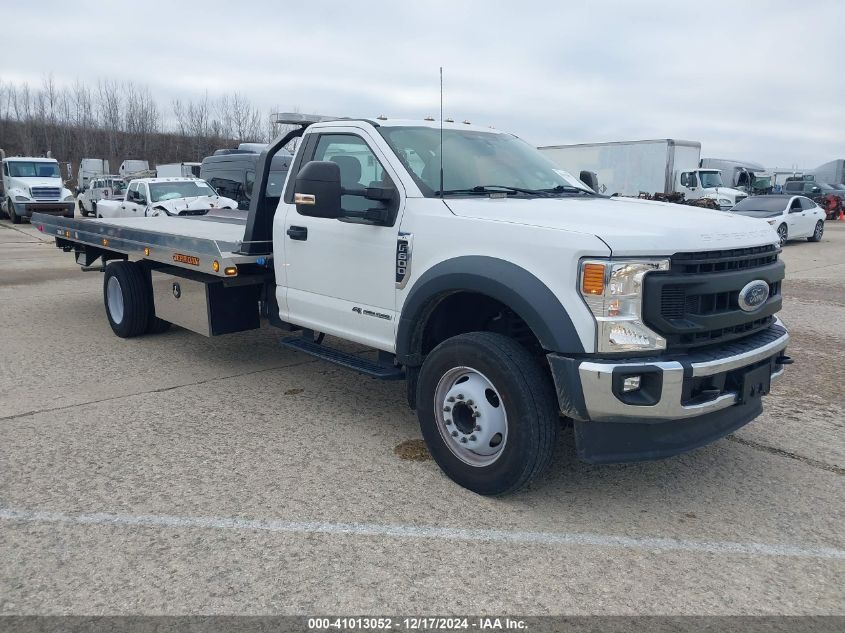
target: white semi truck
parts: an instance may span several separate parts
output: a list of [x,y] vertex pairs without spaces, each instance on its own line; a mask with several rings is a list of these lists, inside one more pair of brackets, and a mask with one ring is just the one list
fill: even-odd
[[548,146],[540,147],[540,151],[561,169],[576,174],[586,170],[597,175],[600,192],[608,195],[631,196],[635,197],[642,193],[683,193],[685,200],[712,199],[720,209],[728,209],[747,196],[745,192],[726,186],[718,169],[700,168],[701,143],[671,139]]
[[[261,151],[247,219],[202,216],[82,220],[36,215],[33,220],[86,270],[103,269],[105,314],[116,336],[133,337],[161,331],[173,323],[210,337],[259,327],[262,319],[288,333],[282,345],[379,379],[405,379],[409,406],[416,410],[423,437],[440,468],[457,483],[482,495],[501,495],[525,486],[550,463],[559,432],[571,422],[579,458],[594,463],[655,459],[693,449],[729,434],[759,415],[765,394],[791,361],[784,353],[790,336],[778,317],[784,271],[775,230],[762,221],[695,207],[680,215],[672,204],[599,196],[559,171],[535,149],[511,134],[472,125],[423,121],[340,119],[294,114],[283,120],[294,128]],[[282,192],[268,187],[274,155],[301,136]],[[325,334],[373,349],[371,357],[338,349]]]
[[2,164],[3,198],[0,202],[0,212],[17,225],[36,212],[63,215],[73,218],[76,203],[73,193],[64,186],[59,165],[56,159],[43,157],[7,157],[4,151],[0,149],[0,160]]

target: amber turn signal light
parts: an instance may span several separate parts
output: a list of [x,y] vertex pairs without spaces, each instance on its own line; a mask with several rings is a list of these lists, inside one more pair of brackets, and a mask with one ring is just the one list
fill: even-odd
[[582,293],[590,295],[601,295],[604,291],[605,269],[605,264],[588,263],[583,266],[582,285]]

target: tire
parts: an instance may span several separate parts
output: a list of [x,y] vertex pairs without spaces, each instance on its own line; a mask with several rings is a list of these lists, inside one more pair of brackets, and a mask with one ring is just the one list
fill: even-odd
[[82,202],[78,200],[78,206],[79,212],[82,217],[88,217],[88,213],[85,208]]
[[[550,377],[524,347],[508,337],[488,332],[474,332],[453,337],[441,343],[426,357],[419,374],[416,397],[418,417],[423,437],[434,459],[447,476],[461,486],[481,495],[495,496],[508,494],[524,487],[549,465],[560,425],[555,393]],[[470,449],[474,442],[479,451]]]
[[9,198],[7,201],[7,210],[9,217],[13,224],[21,224],[22,220],[21,216],[20,216],[15,212],[13,204]]
[[813,235],[807,238],[809,242],[820,242],[823,236],[824,232],[824,221],[819,220],[816,224],[815,229]]
[[788,229],[785,224],[781,224],[777,230],[781,247],[785,246],[788,240]]
[[152,301],[145,277],[143,268],[136,263],[125,261],[117,261],[111,263],[106,267],[103,290],[106,313],[113,332],[121,338],[130,338],[146,333],[149,323],[149,316],[152,309]]

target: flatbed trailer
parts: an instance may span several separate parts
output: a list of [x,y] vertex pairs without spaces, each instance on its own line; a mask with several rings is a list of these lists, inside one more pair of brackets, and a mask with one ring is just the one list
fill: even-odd
[[74,252],[77,263],[85,270],[103,271],[111,260],[124,260],[142,263],[134,269],[143,273],[140,285],[147,292],[152,311],[146,318],[146,332],[171,322],[206,336],[226,334],[260,327],[261,315],[268,299],[274,304],[272,256],[243,253],[246,222],[239,218],[206,216],[99,219],[73,219],[38,214],[33,220],[40,231],[55,237],[57,246],[68,252]]

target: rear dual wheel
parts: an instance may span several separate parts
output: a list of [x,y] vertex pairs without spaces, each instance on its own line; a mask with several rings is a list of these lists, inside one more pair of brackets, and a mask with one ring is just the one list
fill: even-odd
[[454,481],[465,488],[482,495],[503,495],[522,488],[543,471],[550,463],[560,424],[555,394],[548,374],[523,346],[508,337],[488,332],[474,332],[453,337],[438,345],[426,358],[420,372],[417,389],[417,410],[422,433],[431,454],[442,470]]

